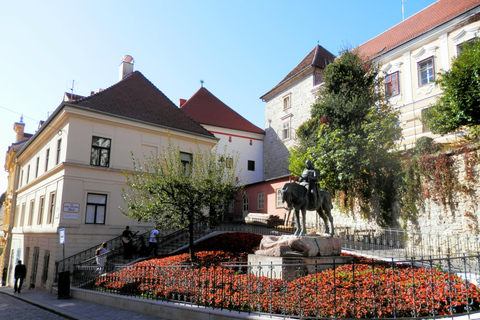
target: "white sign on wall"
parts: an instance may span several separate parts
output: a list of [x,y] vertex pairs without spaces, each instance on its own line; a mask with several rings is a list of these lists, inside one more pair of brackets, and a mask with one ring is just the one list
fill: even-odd
[[63,212],[78,213],[79,211],[79,206],[81,206],[77,203],[64,203],[63,206]]

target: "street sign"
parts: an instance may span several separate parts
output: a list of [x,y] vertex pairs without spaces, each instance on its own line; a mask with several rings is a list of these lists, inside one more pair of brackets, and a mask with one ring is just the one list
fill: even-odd
[[59,232],[59,236],[60,244],[64,244],[65,242],[65,229],[60,229]]

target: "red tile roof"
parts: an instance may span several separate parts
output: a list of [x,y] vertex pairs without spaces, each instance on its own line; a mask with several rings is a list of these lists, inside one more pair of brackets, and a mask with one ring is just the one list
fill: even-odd
[[396,47],[448,21],[480,4],[480,0],[438,0],[438,1],[398,24],[358,47],[362,53],[366,55],[366,58],[372,59],[378,55],[380,51],[383,54]]
[[260,98],[262,99],[271,92],[281,86],[292,78],[304,71],[312,67],[324,69],[328,63],[332,63],[335,58],[335,56],[321,46],[317,45],[289,74],[272,89],[261,97]]
[[136,71],[114,85],[104,90],[86,98],[67,103],[68,104],[104,113],[140,121],[168,128],[175,129],[205,136],[214,137],[211,133],[184,113],[141,73]]
[[197,122],[203,124],[257,133],[264,133],[264,131],[247,120],[225,104],[205,88],[201,87],[192,97],[182,104],[180,108],[184,112]]

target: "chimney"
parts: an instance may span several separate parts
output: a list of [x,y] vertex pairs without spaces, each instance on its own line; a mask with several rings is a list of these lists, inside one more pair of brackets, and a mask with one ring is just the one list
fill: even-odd
[[16,133],[16,138],[15,142],[19,142],[23,140],[24,140],[24,129],[25,125],[23,122],[23,115],[20,120],[20,122],[15,122],[14,125],[14,130]]
[[187,100],[185,99],[179,99],[179,101],[180,105],[178,106],[182,107],[185,102],[187,102]]
[[133,72],[134,66],[134,61],[133,57],[129,55],[125,55],[121,61],[120,63],[119,72],[119,81],[120,81]]

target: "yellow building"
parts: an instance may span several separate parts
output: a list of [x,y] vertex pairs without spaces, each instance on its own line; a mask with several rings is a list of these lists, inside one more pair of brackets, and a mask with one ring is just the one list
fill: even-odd
[[25,125],[21,119],[20,122],[15,123],[13,128],[16,134],[15,142],[9,147],[6,156],[4,169],[8,172],[8,179],[7,190],[2,196],[0,203],[0,272],[2,281],[2,285],[5,285],[5,281],[7,277],[7,272],[9,263],[15,265],[15,260],[10,263],[10,259],[14,257],[10,255],[10,238],[12,223],[11,224],[12,212],[12,206],[14,206],[14,191],[15,173],[16,175],[14,158],[16,155],[32,135],[24,132]]

